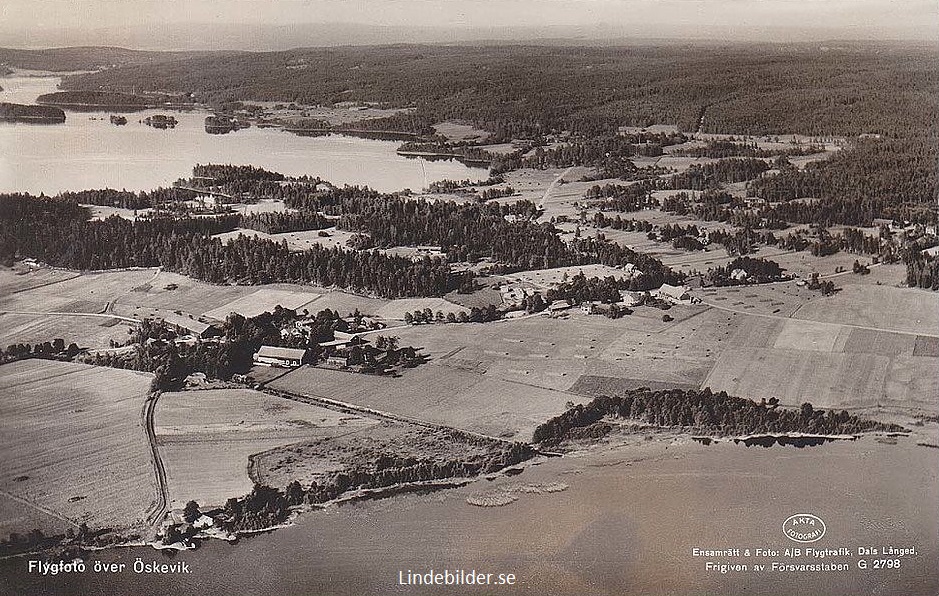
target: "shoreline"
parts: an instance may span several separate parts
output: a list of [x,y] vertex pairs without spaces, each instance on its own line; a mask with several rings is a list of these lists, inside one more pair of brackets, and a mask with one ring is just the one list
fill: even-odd
[[398,150],[396,153],[401,156],[411,158],[440,159],[453,159],[466,164],[474,164],[478,166],[482,166],[487,167],[491,166],[492,161],[483,159],[466,157],[459,154],[435,152],[433,152]]
[[[138,540],[101,545],[68,544],[0,556],[0,560],[53,553],[60,548],[75,548],[88,553],[118,548],[137,548],[150,547],[160,551],[186,551],[198,549],[204,540],[222,540],[234,546],[243,538],[272,533],[277,530],[296,526],[310,513],[371,500],[383,499],[421,491],[431,492],[453,488],[462,488],[484,480],[491,482],[502,477],[517,477],[519,472],[507,473],[508,470],[542,465],[545,460],[561,456],[576,461],[593,451],[625,450],[634,451],[635,459],[630,459],[627,465],[669,457],[669,447],[686,448],[696,444],[704,445],[741,443],[745,439],[769,437],[774,438],[805,438],[826,440],[808,446],[819,446],[829,441],[854,442],[888,436],[900,436],[908,438],[923,438],[916,432],[893,433],[881,432],[860,433],[855,435],[814,435],[803,433],[760,434],[713,437],[671,432],[667,429],[658,429],[651,440],[644,439],[639,435],[630,435],[626,441],[603,441],[582,445],[572,445],[573,449],[562,454],[542,454],[524,462],[506,467],[498,471],[484,475],[402,483],[384,487],[357,489],[322,503],[307,503],[291,507],[288,517],[280,523],[267,527],[229,532],[213,527],[202,530],[192,536],[184,543],[178,542],[167,545],[157,540],[147,541]],[[708,439],[705,444],[700,439]]]

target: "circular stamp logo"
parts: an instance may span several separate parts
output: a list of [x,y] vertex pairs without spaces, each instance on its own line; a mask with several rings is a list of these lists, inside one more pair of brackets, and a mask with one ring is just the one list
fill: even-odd
[[809,543],[819,541],[825,534],[827,529],[823,520],[813,514],[799,513],[791,516],[784,521],[782,526],[783,532],[790,540],[802,543]]

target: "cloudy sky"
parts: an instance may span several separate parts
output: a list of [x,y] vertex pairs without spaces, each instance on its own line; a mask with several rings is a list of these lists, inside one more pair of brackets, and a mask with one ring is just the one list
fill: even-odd
[[[447,40],[444,29],[496,39],[520,35],[521,30],[529,30],[534,38],[549,35],[583,37],[595,32],[602,37],[682,38],[763,40],[850,39],[932,40],[939,38],[939,2],[919,0],[3,0],[0,4],[0,44],[30,46],[47,43],[70,42],[103,44],[138,40],[140,46],[159,46],[170,42],[160,40],[161,34],[176,26],[201,24],[223,27],[230,32],[240,27],[260,35],[260,30],[298,30],[306,26],[340,23],[366,28],[437,30],[435,34],[425,31],[423,35]],[[213,45],[212,39],[190,40],[195,45]]]

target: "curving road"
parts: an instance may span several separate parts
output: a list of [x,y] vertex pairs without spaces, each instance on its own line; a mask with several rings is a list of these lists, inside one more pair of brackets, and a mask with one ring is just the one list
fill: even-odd
[[169,502],[165,468],[159,452],[154,429],[154,412],[161,392],[157,391],[149,394],[142,410],[142,420],[151,451],[151,460],[157,485],[157,495],[152,507],[146,518],[146,522],[152,526],[157,526],[166,514]]

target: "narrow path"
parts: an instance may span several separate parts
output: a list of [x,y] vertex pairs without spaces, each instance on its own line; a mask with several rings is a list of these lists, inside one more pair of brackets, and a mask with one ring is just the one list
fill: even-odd
[[349,413],[410,424],[436,430],[437,429],[451,431],[502,443],[512,444],[513,441],[502,438],[430,422],[354,404],[317,395],[301,394],[270,388],[262,385],[257,389],[267,394],[304,403],[322,406],[345,413]]
[[146,522],[152,526],[156,526],[163,518],[167,510],[169,501],[165,469],[159,452],[154,429],[154,412],[161,392],[150,393],[142,409],[142,421],[147,437],[151,452],[151,460],[157,485],[157,491],[156,498],[146,518]]
[[891,329],[847,323],[832,322],[778,315],[753,312],[746,310],[732,308],[702,299],[701,304],[720,310],[744,315],[782,320],[787,321],[802,321],[808,323],[821,323],[866,330],[914,336],[922,336],[939,338],[939,333],[931,333],[923,331],[911,331]]
[[73,276],[60,279],[56,279],[40,284],[34,286],[30,286],[18,289],[3,295],[3,297],[11,296],[19,293],[26,292],[34,290],[77,278],[82,274],[78,273]]
[[555,178],[545,191],[538,205],[537,204],[537,209],[543,211],[545,202],[547,201],[550,196],[550,194],[557,186],[564,177],[574,169],[574,166],[571,166]]
[[3,490],[0,490],[0,495],[4,496],[11,499],[42,512],[50,516],[65,522],[77,528],[80,526],[77,522],[56,511],[43,506],[28,499],[24,498]]
[[7,314],[36,315],[61,316],[97,317],[99,318],[116,319],[133,323],[142,323],[139,319],[112,314],[102,313],[79,313],[71,312],[49,311],[42,312],[38,311],[18,311],[0,311],[0,315]]

